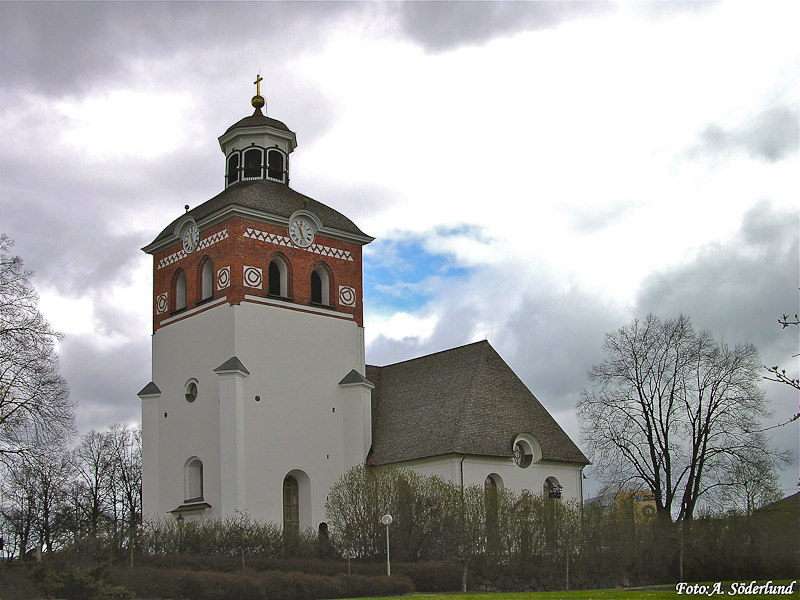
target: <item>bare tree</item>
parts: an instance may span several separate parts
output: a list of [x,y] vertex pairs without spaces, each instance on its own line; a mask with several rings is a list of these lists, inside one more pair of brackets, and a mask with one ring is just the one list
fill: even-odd
[[[786,374],[786,370],[776,365],[771,367],[763,367],[770,375],[764,376],[764,379],[780,383],[788,386],[800,391],[800,379],[792,377]],[[784,313],[778,322],[785,329],[790,326],[796,326],[800,325],[800,321],[796,313],[793,318]],[[789,419],[781,423],[763,429],[760,431],[766,431],[770,429],[781,427],[800,419],[800,410]],[[795,358],[799,355],[794,355]]]
[[142,482],[141,459],[141,431],[137,428],[129,428],[121,424],[113,424],[105,435],[108,437],[110,456],[113,466],[113,477],[108,481],[111,485],[113,500],[114,527],[118,550],[121,546],[126,530],[130,550],[142,519]]
[[112,520],[114,505],[113,487],[116,467],[112,437],[109,433],[97,432],[93,430],[81,438],[80,444],[74,449],[72,461],[76,472],[78,494],[76,499],[82,520],[86,523],[90,535],[96,538],[103,523]]
[[0,463],[9,468],[16,458],[43,448],[52,448],[70,437],[74,431],[74,406],[70,401],[66,382],[61,378],[54,343],[59,337],[37,309],[38,297],[30,281],[33,273],[24,269],[21,257],[6,254],[13,242],[3,234],[0,238]]
[[594,389],[584,391],[578,405],[583,437],[595,458],[597,471],[608,484],[637,479],[654,491],[658,516],[669,520],[676,511],[678,519],[692,520],[698,501],[724,497],[723,489],[734,484],[732,475],[742,471],[742,465],[758,465],[772,469],[778,463],[786,461],[786,455],[768,451],[764,434],[756,431],[761,418],[768,416],[763,392],[758,385],[760,364],[757,351],[752,344],[744,344],[731,348],[715,341],[709,331],[695,332],[688,317],[662,321],[652,314],[643,321],[635,320],[616,332],[607,334],[604,346],[606,362],[592,367],[589,373]]

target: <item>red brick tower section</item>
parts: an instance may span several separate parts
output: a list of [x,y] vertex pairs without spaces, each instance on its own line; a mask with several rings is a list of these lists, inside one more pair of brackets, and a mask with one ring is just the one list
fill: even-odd
[[[154,312],[153,331],[223,303],[238,304],[259,298],[272,299],[288,310],[316,310],[335,318],[346,318],[343,314],[351,315],[359,327],[363,325],[362,245],[318,234],[309,248],[298,247],[291,242],[287,227],[237,216],[232,217],[201,230],[197,247],[191,254],[186,254],[181,240],[154,253]],[[278,256],[287,267],[285,297],[270,295],[268,277],[270,262]],[[312,303],[311,282],[312,272],[321,266],[328,272],[328,305]],[[211,260],[213,272],[213,291],[204,297],[203,282],[205,262]],[[185,275],[185,306],[176,305],[178,280],[181,272]]]

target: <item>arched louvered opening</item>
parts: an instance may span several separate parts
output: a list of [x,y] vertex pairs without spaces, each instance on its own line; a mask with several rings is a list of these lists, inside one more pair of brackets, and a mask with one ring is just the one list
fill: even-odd
[[243,175],[244,179],[257,179],[262,178],[262,159],[263,155],[262,150],[254,148],[247,150],[244,154],[244,170]]
[[231,155],[228,159],[227,166],[227,185],[231,185],[231,184],[239,181],[239,155],[240,154],[236,153]]
[[203,263],[201,274],[201,300],[207,300],[213,297],[213,283],[214,275],[213,262],[207,257]]
[[288,269],[285,261],[281,258],[277,256],[270,261],[268,272],[268,294],[274,296],[285,298],[288,296]]
[[179,270],[175,278],[174,287],[174,291],[175,303],[174,310],[181,310],[186,308],[186,276],[184,270]]
[[315,304],[319,304],[327,306],[330,305],[330,278],[327,269],[323,266],[319,266],[311,273],[311,302]]
[[270,150],[268,153],[268,178],[285,183],[284,162],[284,156],[279,150]]

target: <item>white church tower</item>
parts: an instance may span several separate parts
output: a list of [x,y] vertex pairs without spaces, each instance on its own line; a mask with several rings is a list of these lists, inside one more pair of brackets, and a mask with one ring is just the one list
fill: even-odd
[[264,100],[258,92],[252,102],[256,112],[230,127],[218,140],[225,157],[225,189],[219,195],[189,210],[166,227],[144,250],[154,258],[152,380],[139,394],[142,402],[144,511],[147,516],[223,517],[239,511],[295,529],[314,527],[325,520],[324,503],[331,485],[351,466],[364,463],[371,446],[371,384],[365,378],[362,290],[362,247],[373,240],[344,215],[289,188],[289,160],[297,139],[284,123],[263,115]]

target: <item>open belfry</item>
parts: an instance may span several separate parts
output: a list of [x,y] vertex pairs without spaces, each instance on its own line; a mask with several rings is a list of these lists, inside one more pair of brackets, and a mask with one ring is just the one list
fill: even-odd
[[144,511],[146,515],[218,518],[240,512],[293,529],[316,527],[325,520],[325,501],[332,484],[355,465],[396,465],[443,477],[460,485],[479,483],[580,498],[586,458],[496,352],[484,341],[384,367],[366,367],[364,342],[362,248],[374,239],[337,211],[290,188],[290,156],[297,146],[296,135],[284,123],[265,115],[259,75],[253,113],[231,126],[218,140],[225,158],[224,191],[175,218],[145,249],[153,258],[152,380],[139,393],[142,402]]

